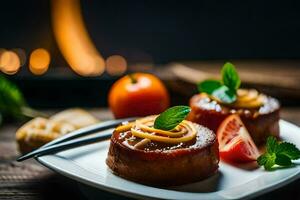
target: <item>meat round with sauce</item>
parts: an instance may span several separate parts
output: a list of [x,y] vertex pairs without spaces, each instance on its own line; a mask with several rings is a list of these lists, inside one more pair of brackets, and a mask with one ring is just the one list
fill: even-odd
[[209,129],[195,123],[191,123],[197,131],[196,136],[194,139],[187,142],[175,144],[169,144],[150,140],[139,138],[133,135],[130,130],[122,132],[115,130],[112,136],[106,163],[113,173],[126,179],[150,185],[158,185],[163,186],[178,185],[200,181],[214,174],[218,170],[219,156],[218,143],[215,134]]
[[262,105],[258,107],[254,108],[250,108],[236,107],[219,103],[206,95],[198,94],[192,97],[190,101],[190,105],[191,109],[192,109],[187,118],[189,120],[207,127],[215,132],[217,132],[218,129],[223,120],[228,116],[235,113],[239,114],[242,120],[256,145],[260,145],[265,144],[267,137],[272,135],[279,138],[279,117],[280,105],[278,101],[274,98],[266,96]]

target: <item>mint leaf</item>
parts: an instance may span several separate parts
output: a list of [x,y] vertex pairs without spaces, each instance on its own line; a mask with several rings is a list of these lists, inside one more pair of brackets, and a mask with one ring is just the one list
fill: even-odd
[[271,137],[271,136],[267,138],[266,149],[267,147],[267,152],[270,153],[276,153],[278,144],[276,139],[275,137]]
[[267,160],[265,164],[264,163],[264,168],[267,170],[271,170],[272,168],[275,164],[276,155],[274,153],[273,155],[267,154]]
[[240,87],[241,81],[237,72],[233,64],[229,62],[225,63],[221,71],[222,77],[222,81],[224,85],[225,85],[231,90],[235,91]]
[[221,101],[228,104],[233,103],[235,100],[236,102],[236,95],[234,91],[230,90],[227,86],[224,85],[222,86],[217,89],[213,91],[212,95],[217,98]]
[[258,165],[263,166],[267,170],[271,170],[274,165],[287,166],[291,166],[292,164],[292,160],[295,160],[300,158],[300,150],[293,144],[286,142],[279,143],[274,136],[269,136],[267,139],[266,148],[266,152],[260,156],[258,157],[257,161]]
[[281,154],[286,156],[293,160],[298,159],[300,158],[300,150],[293,144],[287,142],[283,142],[279,144],[277,148],[277,154]]
[[221,82],[216,80],[207,80],[198,84],[198,88],[199,92],[204,92],[215,97],[221,101],[228,104],[233,102],[236,100],[236,96],[235,91],[230,90],[227,86],[221,84]]
[[282,154],[278,154],[276,155],[275,164],[282,166],[290,166],[292,164],[291,159],[287,156]]
[[23,95],[19,89],[15,84],[11,82],[2,75],[0,75],[0,111],[3,116],[3,117],[8,116],[9,116],[16,119],[24,119],[25,117],[29,117],[31,118],[39,116],[45,116],[44,114],[37,111],[29,107],[28,106],[23,96]]
[[222,76],[222,81],[212,80],[208,80],[198,83],[197,87],[198,87],[199,92],[204,92],[215,97],[221,101],[228,104],[233,103],[238,98],[236,97],[237,89],[240,87],[241,81],[237,72],[233,64],[232,64],[228,62],[223,65],[221,72]]
[[198,91],[200,92],[204,92],[208,94],[212,94],[215,90],[221,87],[223,85],[219,82],[221,81],[213,80],[208,80],[198,83]]
[[257,158],[257,163],[261,166],[265,165],[266,161],[267,163],[268,158],[266,154],[264,154],[260,156]]
[[16,85],[8,80],[4,76],[0,75],[0,111],[5,115],[10,115],[11,117],[18,118],[22,118],[22,112],[21,108],[26,106],[26,103],[24,98],[22,94]]
[[164,130],[171,130],[173,129],[180,123],[184,120],[191,110],[189,106],[174,106],[161,113],[155,120],[154,124],[154,128]]
[[273,154],[266,153],[258,157],[257,161],[260,166],[265,166],[263,167],[267,170],[271,170],[272,167],[275,163],[276,156],[277,155]]

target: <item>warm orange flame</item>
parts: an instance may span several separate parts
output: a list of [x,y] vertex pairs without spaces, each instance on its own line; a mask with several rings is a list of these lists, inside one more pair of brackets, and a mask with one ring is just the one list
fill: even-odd
[[121,74],[125,73],[125,72],[127,68],[127,63],[125,58],[119,55],[115,55],[108,57],[106,60],[106,67],[107,73],[113,76],[121,75]]
[[98,75],[102,74],[105,68],[105,64],[103,59],[92,42],[85,27],[83,19],[81,14],[80,1],[78,0],[52,0],[52,20],[55,37],[59,47],[64,57],[73,70],[79,74],[84,75]]
[[32,73],[36,75],[40,75],[45,73],[48,69],[50,62],[50,55],[48,51],[42,48],[41,48],[34,50],[31,54],[29,60],[29,68]]
[[11,51],[4,51],[1,53],[0,62],[0,67],[1,71],[7,74],[11,74],[10,75],[14,74],[19,70],[20,66],[20,60],[18,56],[15,52]]

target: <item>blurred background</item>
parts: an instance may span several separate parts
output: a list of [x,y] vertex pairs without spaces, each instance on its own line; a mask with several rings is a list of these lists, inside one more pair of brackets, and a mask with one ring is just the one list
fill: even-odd
[[[44,113],[29,113],[36,116],[50,115],[70,107],[82,107],[100,120],[106,120],[114,117],[107,107],[107,95],[113,83],[123,75],[134,72],[149,72],[157,76],[164,82],[170,93],[172,105],[187,104],[191,96],[197,93],[196,83],[204,79],[220,76],[220,70],[225,62],[230,61],[235,65],[242,80],[242,87],[251,87],[278,98],[282,104],[281,117],[300,126],[300,0],[257,0],[247,1],[229,0],[225,1],[207,0],[165,0],[161,1],[149,0],[38,0],[9,0],[1,1],[0,10],[0,151],[0,199],[60,199],[65,196],[74,199],[86,199],[83,189],[75,182],[53,173],[33,161],[19,163],[15,161],[20,154],[15,138],[15,133],[24,121],[16,120],[20,111],[28,113],[38,110]],[[257,198],[262,200],[269,199],[283,199],[293,193],[294,199],[299,199],[299,179],[285,187],[276,190]],[[24,102],[17,90],[5,84],[2,75],[19,87],[30,107],[24,106]],[[101,192],[103,199],[125,199],[109,193]],[[82,113],[77,116],[72,113],[67,115],[70,121],[75,120],[77,125]],[[2,115],[1,111],[9,111],[10,116]],[[25,142],[31,143],[29,136],[25,138]]]
[[[106,106],[107,92],[114,81],[119,77],[127,73],[138,71],[144,71],[156,74],[166,83],[171,92],[173,103],[186,103],[187,99],[197,90],[194,84],[197,73],[209,75],[217,72],[225,61],[232,61],[246,80],[243,85],[258,88],[281,99],[284,105],[299,105],[300,69],[300,11],[300,2],[295,0],[238,1],[190,0],[169,1],[131,0],[122,1],[63,0],[29,0],[23,1],[12,0],[1,2],[0,13],[1,22],[0,41],[0,66],[1,72],[20,87],[30,105],[34,107],[42,108],[80,106],[87,107]],[[189,74],[194,74],[192,81]]]

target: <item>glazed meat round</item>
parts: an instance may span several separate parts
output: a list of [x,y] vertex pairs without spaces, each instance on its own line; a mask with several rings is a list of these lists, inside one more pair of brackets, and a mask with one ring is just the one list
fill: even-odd
[[[214,133],[210,130],[200,125],[191,122],[187,122],[192,126],[195,131],[195,137],[189,141],[176,143],[170,143],[155,141],[146,138],[139,138],[132,133],[133,129],[128,128],[124,130],[122,127],[117,127],[112,136],[108,156],[106,162],[113,173],[126,179],[150,185],[158,185],[162,186],[179,185],[198,181],[206,178],[214,174],[218,170],[219,155],[217,139]],[[177,140],[176,137],[171,139]]]
[[[187,119],[191,121],[202,125],[207,127],[216,132],[217,132],[218,128],[222,122],[227,116],[231,114],[238,113],[246,127],[256,145],[261,145],[265,143],[268,136],[272,135],[279,138],[279,117],[280,105],[278,101],[274,98],[265,95],[261,95],[261,105],[257,106],[250,104],[254,102],[249,101],[247,106],[247,102],[242,104],[225,105],[213,99],[209,96],[203,93],[192,96],[190,102],[190,106],[192,110],[188,116]],[[253,103],[257,103],[257,101]]]

